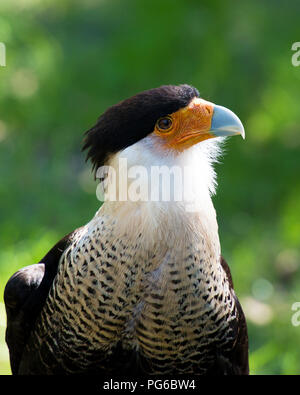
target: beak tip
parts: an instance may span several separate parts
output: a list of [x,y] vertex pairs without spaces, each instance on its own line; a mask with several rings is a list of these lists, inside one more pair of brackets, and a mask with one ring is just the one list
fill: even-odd
[[244,128],[242,128],[241,135],[243,140],[245,140],[246,136],[245,137],[245,132]]

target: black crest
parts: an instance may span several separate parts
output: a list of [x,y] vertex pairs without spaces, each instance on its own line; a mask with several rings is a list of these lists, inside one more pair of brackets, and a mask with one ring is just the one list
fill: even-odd
[[135,143],[145,137],[154,130],[155,123],[161,117],[175,112],[188,105],[191,100],[195,97],[199,97],[199,92],[195,88],[188,85],[181,85],[177,86],[171,85],[166,85],[150,90],[144,91],[109,108],[100,116],[95,126],[86,132],[84,143],[83,150],[88,149],[87,157],[93,164],[93,169],[96,169],[104,164],[109,155],[117,152]]

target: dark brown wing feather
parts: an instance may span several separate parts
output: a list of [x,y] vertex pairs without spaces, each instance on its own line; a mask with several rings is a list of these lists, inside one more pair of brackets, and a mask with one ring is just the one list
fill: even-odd
[[40,262],[23,268],[16,272],[7,282],[4,292],[4,299],[7,315],[7,319],[6,340],[9,350],[12,373],[17,375],[23,351],[35,321],[44,304],[52,283],[56,275],[59,261],[62,254],[71,243],[75,235],[79,230],[79,228],[62,239],[52,248]]
[[223,373],[227,374],[238,375],[249,375],[248,348],[248,336],[246,320],[241,306],[237,297],[235,294],[233,284],[231,273],[228,265],[223,257],[221,257],[221,264],[227,276],[231,291],[233,296],[235,300],[237,311],[238,317],[235,329],[233,328],[236,332],[236,340],[235,344],[233,348],[226,359],[220,357],[217,369],[223,369]]

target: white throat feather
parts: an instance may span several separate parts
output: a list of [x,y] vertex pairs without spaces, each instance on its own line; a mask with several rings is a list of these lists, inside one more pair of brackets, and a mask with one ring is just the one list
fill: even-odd
[[[134,238],[141,234],[145,235],[145,241],[151,244],[158,240],[167,239],[170,243],[181,242],[187,239],[202,237],[209,243],[213,241],[214,249],[219,249],[218,229],[215,210],[210,197],[216,192],[216,176],[212,164],[217,161],[221,151],[222,139],[214,139],[205,141],[192,147],[180,154],[176,155],[170,151],[163,156],[155,148],[150,135],[137,143],[112,156],[108,164],[115,169],[117,176],[117,185],[119,185],[118,178],[124,176],[123,169],[120,170],[120,159],[126,159],[127,171],[134,166],[142,166],[146,171],[140,172],[138,181],[141,188],[146,188],[151,197],[151,184],[148,177],[144,177],[144,174],[151,174],[151,167],[158,166],[177,167],[183,169],[184,167],[192,171],[192,175],[185,179],[184,187],[192,191],[192,195],[188,194],[189,199],[180,201],[153,201],[149,199],[145,201],[106,201],[97,213],[95,219],[106,215],[117,221],[120,234],[127,234]],[[128,178],[128,189],[133,186]],[[117,186],[117,197],[119,191]],[[160,188],[164,188],[163,183]]]

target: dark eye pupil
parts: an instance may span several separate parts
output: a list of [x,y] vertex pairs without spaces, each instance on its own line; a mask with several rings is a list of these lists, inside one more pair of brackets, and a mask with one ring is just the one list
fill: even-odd
[[168,129],[171,125],[172,122],[171,121],[169,118],[163,118],[159,120],[158,125],[160,129]]

